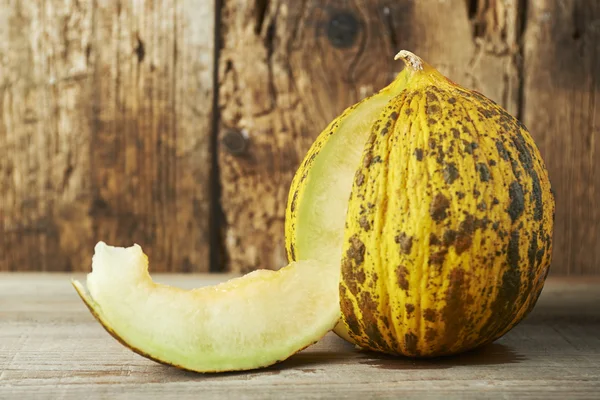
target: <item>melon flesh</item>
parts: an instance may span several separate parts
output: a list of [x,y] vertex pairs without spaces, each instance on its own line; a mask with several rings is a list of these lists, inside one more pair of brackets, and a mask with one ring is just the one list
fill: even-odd
[[339,273],[335,268],[329,268],[316,261],[304,261],[292,263],[279,271],[259,270],[214,286],[185,290],[153,282],[148,272],[148,260],[138,244],[128,248],[111,247],[101,242],[96,245],[92,266],[92,271],[87,277],[87,290],[78,281],[73,281],[74,287],[96,318],[113,336],[136,352],[154,360],[186,369],[201,372],[244,370],[267,366],[285,359],[322,338],[337,323],[340,314],[338,293]]
[[[313,146],[317,145],[321,141],[326,141],[317,155],[310,170],[298,169],[297,174],[308,174],[305,183],[306,187],[302,198],[298,203],[298,210],[295,217],[296,231],[293,237],[286,237],[288,244],[293,243],[297,260],[316,260],[332,266],[339,273],[342,254],[345,221],[352,186],[365,144],[371,132],[372,126],[390,100],[402,92],[406,83],[406,74],[404,69],[392,83],[371,97],[357,104],[350,114],[342,114],[337,120],[338,126],[334,134],[324,131]],[[344,324],[340,322],[335,328],[334,332],[347,341],[353,343]],[[292,187],[290,201],[292,200],[295,187]]]
[[387,103],[393,96],[394,92],[383,92],[357,106],[354,111],[341,121],[335,134],[331,136],[316,158],[307,181],[307,188],[298,210],[295,249],[298,259],[313,259],[332,264],[339,268],[346,215],[353,180],[363,151],[364,145],[371,131],[371,126]]

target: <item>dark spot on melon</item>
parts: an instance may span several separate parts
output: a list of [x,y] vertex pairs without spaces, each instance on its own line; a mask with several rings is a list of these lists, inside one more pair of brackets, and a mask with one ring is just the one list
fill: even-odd
[[439,115],[440,111],[440,107],[436,104],[431,104],[430,106],[429,103],[426,107],[426,113],[429,115]]
[[418,338],[414,333],[410,332],[405,334],[405,349],[408,355],[418,355]]
[[405,109],[405,113],[408,117],[409,116],[412,114],[413,110],[412,108],[409,108]]
[[459,231],[460,233],[471,234],[474,232],[476,225],[475,219],[472,215],[468,214],[466,214],[465,218],[459,225]]
[[361,331],[360,326],[358,320],[354,311],[354,307],[351,301],[346,297],[342,295],[341,298],[340,305],[344,321],[348,328],[350,332],[356,336],[361,336]]
[[365,324],[365,328],[364,330],[365,334],[368,338],[368,342],[370,347],[374,349],[378,349],[382,351],[388,352],[389,351],[394,351],[389,346],[385,340],[379,328],[376,324]]
[[373,300],[369,292],[362,292],[358,300],[360,309],[362,314],[362,321],[364,328],[365,335],[367,336],[370,344],[383,350],[390,350],[388,344],[382,335],[377,322],[380,320],[377,303]]
[[538,237],[537,232],[532,232],[532,236],[529,240],[530,245],[528,250],[528,254],[529,268],[530,273],[534,273],[537,269],[537,263],[538,241]]
[[292,213],[295,211],[297,204],[298,193],[299,193],[297,189],[294,193],[292,201],[290,208],[290,209]]
[[398,286],[402,289],[406,291],[410,290],[409,289],[409,270],[404,266],[401,265],[396,268],[396,275]]
[[443,241],[443,245],[448,247],[448,246],[452,245],[455,241],[457,236],[457,232],[454,230],[449,229],[444,232],[442,240]]
[[427,321],[431,322],[435,322],[437,317],[437,313],[434,309],[430,308],[428,308],[424,310],[423,314],[423,318]]
[[291,260],[294,261],[296,260],[295,247],[296,246],[292,243],[290,246],[290,252]]
[[433,118],[428,118],[428,125],[433,125],[437,123],[437,120]]
[[398,116],[398,113],[395,111],[391,113],[389,117],[391,121],[393,121],[397,120]]
[[360,227],[366,232],[368,232],[370,229],[370,224],[365,215],[364,215],[360,217],[358,222],[359,222]]
[[412,314],[414,312],[415,308],[415,306],[414,305],[409,303],[410,304],[406,304],[405,307],[407,314]]
[[[437,154],[436,160],[438,164],[442,164],[445,156],[445,154],[441,145],[440,144],[437,148],[438,156]],[[433,152],[432,154],[434,154]]]
[[349,239],[350,246],[346,252],[346,257],[354,262],[355,266],[359,266],[364,262],[365,247],[364,243],[359,239],[358,235],[354,234]]
[[370,167],[372,161],[372,157],[373,157],[371,152],[367,152],[364,156],[363,161],[363,167],[366,168]]
[[430,233],[429,242],[430,245],[440,245],[441,243],[439,239],[436,234],[432,233]]
[[459,255],[470,248],[472,244],[472,238],[470,235],[466,235],[461,233],[457,236],[457,238],[454,245],[456,253]]
[[492,167],[496,165],[496,161],[491,159],[488,161],[488,162],[491,167],[492,165]]
[[489,109],[481,107],[478,107],[478,110],[480,114],[484,117],[488,119],[494,117],[492,116],[499,114],[492,109]]
[[465,193],[460,191],[457,191],[456,194],[457,198],[460,200],[464,199],[465,197]]
[[540,181],[538,176],[536,172],[533,170],[529,172],[532,179],[532,190],[530,194],[530,201],[534,202],[535,205],[534,210],[534,220],[538,221],[542,220],[543,214],[543,208],[542,191]]
[[365,274],[362,268],[355,268],[352,264],[348,259],[344,258],[342,261],[341,270],[342,276],[350,292],[355,296],[357,295],[360,290],[360,286],[365,282],[366,278]]
[[475,198],[479,197],[481,193],[479,190],[475,189],[473,189],[473,194]]
[[425,333],[425,340],[428,342],[434,342],[437,336],[437,332],[434,328],[428,327],[427,326]]
[[431,253],[429,257],[429,264],[432,265],[442,265],[448,252],[448,250],[444,248],[442,249]]
[[537,265],[541,264],[541,263],[543,260],[545,254],[545,250],[542,246],[537,252],[536,257]]
[[445,324],[445,331],[444,340],[447,347],[452,347],[461,336],[461,331],[467,324],[467,312],[466,305],[462,298],[463,295],[466,291],[467,284],[464,269],[456,268],[449,272],[448,279],[449,285],[445,297],[446,304],[441,312],[441,318]]
[[410,254],[412,248],[413,242],[413,237],[411,236],[406,235],[406,233],[402,232],[395,237],[395,241],[400,247],[401,252],[405,254]]
[[509,159],[509,155],[506,149],[503,144],[500,140],[497,140],[496,143],[496,147],[499,155],[503,160],[508,161]]
[[477,204],[477,209],[480,211],[485,211],[487,208],[487,206],[485,202],[483,201]]
[[385,136],[389,131],[388,127],[384,127],[381,131],[380,134],[381,136]]
[[433,92],[429,91],[426,92],[427,101],[431,102],[435,102],[440,100],[439,99]]
[[436,141],[432,138],[431,137],[428,141],[429,148],[431,149],[435,149],[436,145]]
[[459,228],[454,242],[455,252],[459,255],[470,248],[472,244],[472,236],[475,230],[475,219],[471,215],[467,215],[465,219],[459,224]]
[[459,172],[455,164],[453,163],[447,163],[443,169],[443,177],[444,181],[448,184],[452,184],[459,176]]
[[492,205],[498,205],[499,203],[499,201],[495,196],[492,201]]
[[449,99],[447,100],[449,104],[455,104],[456,102],[456,98],[453,97],[449,97],[451,98],[447,98]]
[[454,127],[450,129],[450,131],[454,138],[459,138],[460,134],[458,130]]
[[488,182],[490,179],[490,172],[487,165],[483,163],[478,163],[476,167],[477,171],[479,174],[480,180],[483,182]]
[[513,181],[509,186],[509,193],[510,203],[507,211],[510,216],[513,223],[521,216],[524,210],[524,196],[522,187],[519,182]]
[[355,182],[357,186],[362,186],[364,182],[365,178],[365,176],[362,172],[358,172],[356,176]]
[[526,173],[529,174],[532,180],[532,186],[531,201],[535,203],[534,218],[538,221],[542,219],[543,213],[543,209],[542,192],[539,177],[534,168],[533,158],[531,153],[520,130],[516,129],[512,138],[513,145],[518,150],[518,157]]
[[443,220],[448,216],[447,211],[450,205],[450,203],[447,197],[440,193],[437,193],[434,197],[432,202],[430,206],[429,212],[431,217],[434,221],[439,222]]
[[417,160],[418,161],[422,161],[423,157],[423,150],[419,148],[417,148],[416,150],[415,148],[414,154]]
[[519,263],[520,259],[519,250],[519,231],[511,231],[508,247],[507,254],[507,262],[510,269],[517,270],[519,269]]
[[520,308],[524,300],[520,295],[524,292],[522,286],[521,279],[519,247],[519,232],[515,230],[510,233],[509,244],[506,252],[507,266],[502,276],[502,281],[495,299],[491,305],[491,315],[484,327],[482,332],[484,336],[492,340],[496,339],[501,332],[508,327],[514,325],[514,311]]
[[373,282],[377,282],[378,278],[378,274],[376,272],[372,272],[371,277],[371,278]]

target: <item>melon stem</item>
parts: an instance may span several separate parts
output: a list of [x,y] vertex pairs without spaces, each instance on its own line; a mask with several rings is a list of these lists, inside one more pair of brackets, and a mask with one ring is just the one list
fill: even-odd
[[400,50],[394,58],[394,60],[402,59],[406,66],[408,68],[415,72],[422,71],[424,68],[424,62],[421,58],[409,51],[405,50]]

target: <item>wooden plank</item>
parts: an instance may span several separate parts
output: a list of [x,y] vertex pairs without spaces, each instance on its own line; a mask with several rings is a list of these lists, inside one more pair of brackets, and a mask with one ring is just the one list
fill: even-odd
[[157,271],[208,271],[212,191],[212,113],[214,69],[214,1],[186,0],[177,3],[125,1],[61,2],[11,1],[0,6],[0,151],[5,155],[0,164],[0,270],[88,270],[93,244],[100,239],[114,245],[141,244],[148,253]]
[[533,134],[548,165],[551,180],[556,196],[556,216],[553,273],[572,274],[600,274],[600,213],[595,203],[600,194],[600,139],[600,2],[593,0],[540,0],[529,3],[525,40],[524,103],[524,121]]
[[89,103],[92,68],[87,57],[87,49],[91,42],[92,14],[91,3],[52,2],[26,1],[3,2],[0,6],[0,154],[0,270],[64,270],[74,268],[83,263],[82,250],[89,250],[92,237],[91,222],[88,214],[90,122],[85,106]]
[[117,245],[130,245],[137,241],[146,251],[158,271],[207,271],[209,266],[209,225],[211,157],[210,148],[214,19],[214,3],[197,0],[179,3],[165,2],[98,2],[94,40],[98,45],[91,54],[95,64],[95,113],[92,160],[92,188],[93,204],[90,212],[94,217],[96,237]]
[[220,139],[219,159],[222,205],[226,222],[224,235],[229,267],[232,271],[246,271],[260,267],[276,269],[286,264],[283,242],[284,210],[290,181],[303,156],[318,133],[345,108],[387,84],[402,67],[392,60],[397,51],[404,48],[417,52],[457,82],[481,91],[514,112],[518,111],[518,42],[520,1],[488,2],[455,2],[432,0],[417,1],[407,0],[384,3],[375,0],[355,1],[305,1],[300,3],[283,0],[253,2],[225,1],[221,19],[223,46],[219,59]]
[[[434,360],[417,360],[387,357],[358,350],[331,334],[314,346],[273,367],[257,371],[215,375],[199,375],[160,365],[141,357],[126,349],[109,336],[91,316],[70,286],[67,274],[8,274],[0,274],[0,398],[62,398],[66,399],[87,398],[197,398],[200,392],[203,398],[288,398],[293,399],[334,398],[431,399],[520,398],[597,399],[600,384],[600,277],[574,279],[550,278],[536,308],[528,318],[496,343],[475,352]],[[188,288],[216,283],[232,275],[156,275],[156,281]]]

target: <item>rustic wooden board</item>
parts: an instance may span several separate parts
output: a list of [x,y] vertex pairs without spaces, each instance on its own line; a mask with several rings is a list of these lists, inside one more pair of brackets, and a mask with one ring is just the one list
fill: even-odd
[[554,272],[574,274],[600,274],[600,211],[596,205],[600,192],[600,2],[572,0],[540,0],[530,2],[525,35],[525,55],[523,118],[534,136],[547,163],[557,202],[554,248]]
[[[304,399],[319,398],[443,399],[506,398],[533,399],[597,399],[600,385],[600,278],[554,278],[549,280],[534,312],[504,338],[481,350],[455,357],[426,361],[386,357],[356,350],[332,334],[317,344],[276,366],[259,371],[214,375],[199,375],[160,365],[137,355],[117,343],[94,320],[69,284],[69,276],[62,274],[6,274],[0,274],[0,398],[12,399],[147,398],[274,398]],[[187,288],[211,284],[227,278],[220,275],[158,275],[155,280]]]
[[245,271],[257,268],[278,268],[286,264],[283,242],[284,211],[290,182],[294,172],[313,140],[328,123],[345,108],[389,83],[403,66],[392,59],[403,48],[417,52],[454,80],[483,92],[513,112],[518,112],[519,81],[517,68],[519,19],[519,2],[477,2],[472,8],[465,2],[431,0],[383,2],[375,0],[355,1],[307,1],[300,3],[282,0],[265,2],[227,1],[221,16],[223,47],[219,57],[220,142],[219,163],[225,226],[224,239],[229,268],[234,271]]
[[186,0],[179,2],[131,1],[69,2],[12,1],[0,3],[0,151],[3,155],[0,164],[0,270],[88,270],[92,246],[99,239],[115,245],[141,244],[150,256],[156,271],[208,271],[212,181],[212,112],[214,72],[214,1]]

